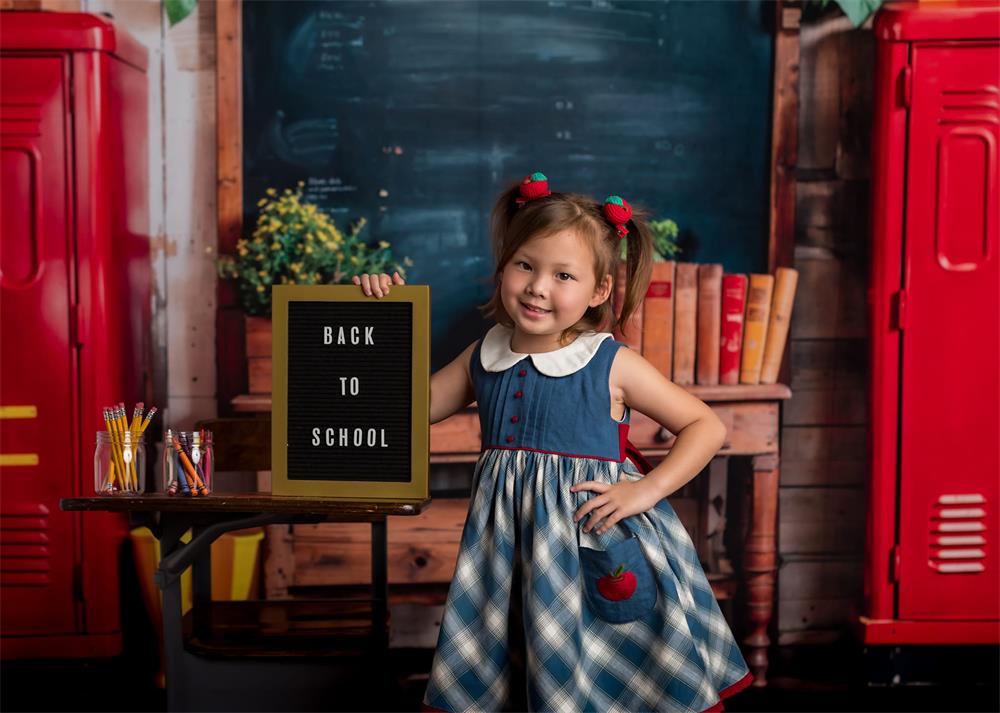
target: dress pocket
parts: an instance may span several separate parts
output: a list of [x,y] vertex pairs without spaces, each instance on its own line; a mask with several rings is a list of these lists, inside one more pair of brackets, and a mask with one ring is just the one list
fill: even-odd
[[596,616],[610,623],[625,623],[638,619],[654,607],[657,597],[657,589],[651,568],[642,550],[638,537],[632,532],[627,539],[613,544],[605,550],[600,550],[578,546],[585,601]]

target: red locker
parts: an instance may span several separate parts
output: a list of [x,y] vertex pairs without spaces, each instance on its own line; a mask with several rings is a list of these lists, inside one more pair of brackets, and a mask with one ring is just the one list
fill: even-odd
[[112,656],[120,651],[118,560],[127,530],[124,518],[93,512],[86,517],[58,510],[59,498],[93,494],[94,432],[103,428],[100,407],[123,400],[130,406],[145,394],[150,294],[148,192],[146,50],[106,19],[85,14],[9,12],[0,19],[0,351],[0,650],[3,657]]
[[877,60],[873,146],[873,225],[870,285],[870,472],[865,591],[867,615],[861,618],[864,642],[872,644],[1000,643],[1000,509],[1000,309],[998,151],[1000,120],[1000,6],[994,3],[894,3],[881,11],[876,21]]

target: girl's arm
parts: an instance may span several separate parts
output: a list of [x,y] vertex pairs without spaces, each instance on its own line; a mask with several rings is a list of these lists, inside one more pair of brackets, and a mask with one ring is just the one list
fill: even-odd
[[630,407],[647,415],[676,435],[676,440],[668,455],[643,478],[643,482],[653,483],[662,498],[674,493],[700,472],[720,449],[725,441],[727,428],[708,405],[665,377],[648,361],[630,349],[619,349],[612,366],[610,380],[612,399],[621,400]]
[[434,424],[447,418],[474,401],[475,396],[469,368],[470,359],[477,342],[473,342],[454,360],[431,376],[430,385],[430,423]]
[[[470,357],[477,343],[473,342],[453,361],[432,375],[430,381],[430,393],[429,420],[431,424],[444,420],[474,401],[475,397],[469,367]],[[401,285],[405,284],[404,280],[397,272],[391,276],[384,274],[366,274],[352,277],[353,284],[360,286],[365,294],[379,298],[390,293],[392,284]]]

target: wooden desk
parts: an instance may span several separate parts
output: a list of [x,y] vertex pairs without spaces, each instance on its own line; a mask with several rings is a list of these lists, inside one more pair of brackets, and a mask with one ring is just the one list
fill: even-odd
[[[792,396],[789,387],[782,384],[775,385],[687,386],[683,388],[711,406],[727,428],[727,440],[717,456],[749,458],[753,480],[747,485],[751,491],[750,520],[742,558],[741,579],[746,592],[748,630],[742,641],[749,665],[755,676],[754,686],[765,686],[770,640],[768,632],[773,615],[777,558],[776,520],[778,496],[780,440],[780,404]],[[473,406],[431,427],[431,463],[474,462],[480,455],[481,439],[478,415]],[[667,455],[676,437],[644,414],[632,411],[629,438],[647,458],[655,462]],[[249,413],[270,412],[271,400],[270,393],[237,396],[232,402],[236,410]],[[285,561],[294,561],[291,544],[286,543]]]
[[[212,700],[213,690],[231,682],[237,691],[250,690],[246,681],[253,681],[261,660],[272,652],[242,648],[232,640],[233,633],[258,634],[265,628],[276,634],[281,657],[301,656],[385,654],[388,644],[388,603],[385,552],[387,515],[417,516],[431,501],[379,502],[272,496],[268,494],[217,494],[195,498],[152,494],[133,497],[106,496],[60,500],[60,508],[69,511],[127,511],[134,526],[148,526],[161,545],[161,560],[153,579],[164,595],[162,608],[165,667],[169,710],[240,708],[240,703],[224,692]],[[223,534],[233,530],[284,523],[346,522],[370,522],[372,527],[372,595],[370,600],[308,603],[211,602],[211,543]],[[310,676],[289,673],[289,665],[281,664],[282,671],[291,677],[287,683],[277,678],[268,679],[277,697],[271,704],[259,698],[248,702],[270,708],[294,709],[318,701],[301,687]],[[349,617],[349,631],[331,627],[310,638],[320,645],[305,649],[291,650],[288,643],[296,639],[289,620],[315,621],[339,616]],[[187,618],[182,617],[180,576],[190,565],[193,569],[193,607]],[[237,656],[210,675],[206,657],[196,658],[185,649],[185,632],[189,648],[216,657]],[[318,668],[311,678],[324,686],[324,672]],[[182,545],[180,538],[189,529],[193,530],[190,542]],[[339,648],[337,644],[350,640],[355,646],[350,650]],[[279,676],[275,672],[262,668],[258,676]],[[357,623],[370,614],[370,626]]]

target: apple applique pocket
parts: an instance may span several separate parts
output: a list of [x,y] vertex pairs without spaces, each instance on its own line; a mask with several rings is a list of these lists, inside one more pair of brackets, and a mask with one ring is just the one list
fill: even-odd
[[611,545],[604,551],[580,546],[579,551],[585,601],[595,616],[611,623],[626,623],[639,618],[652,609],[657,599],[657,588],[650,565],[642,551],[639,539],[634,533],[626,539]]

